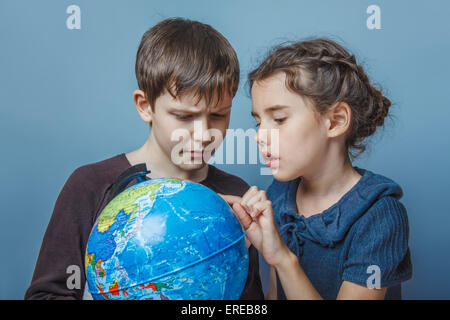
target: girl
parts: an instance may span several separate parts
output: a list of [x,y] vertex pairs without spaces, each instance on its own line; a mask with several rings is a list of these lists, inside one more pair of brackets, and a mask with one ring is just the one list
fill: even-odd
[[[248,75],[252,99],[252,113],[257,123],[258,131],[256,138],[259,148],[275,178],[266,193],[256,187],[250,188],[243,197],[223,196],[231,205],[247,234],[247,238],[262,254],[271,267],[269,287],[265,298],[312,299],[372,299],[399,298],[399,284],[411,278],[412,268],[408,243],[409,230],[406,209],[401,203],[402,189],[393,181],[381,175],[353,166],[351,160],[365,150],[363,141],[383,125],[391,103],[370,81],[353,56],[337,43],[326,39],[317,39],[275,48],[260,66]],[[273,129],[278,133],[278,139],[273,139]]]

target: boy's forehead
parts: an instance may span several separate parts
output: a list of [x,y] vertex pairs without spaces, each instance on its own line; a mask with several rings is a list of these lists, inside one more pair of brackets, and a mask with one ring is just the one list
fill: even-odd
[[232,99],[229,93],[225,93],[218,102],[216,95],[208,104],[207,98],[203,98],[199,99],[195,94],[191,93],[185,93],[181,94],[174,98],[172,97],[170,105],[171,109],[174,109],[182,111],[187,111],[196,112],[204,110],[213,111],[223,111],[227,109],[231,108],[232,103]]

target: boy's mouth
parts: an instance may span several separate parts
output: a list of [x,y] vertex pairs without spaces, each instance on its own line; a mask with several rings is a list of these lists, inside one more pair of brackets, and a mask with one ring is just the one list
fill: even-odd
[[196,158],[202,158],[204,153],[204,150],[196,150],[192,151],[186,150],[185,152],[189,154],[190,154],[191,157]]

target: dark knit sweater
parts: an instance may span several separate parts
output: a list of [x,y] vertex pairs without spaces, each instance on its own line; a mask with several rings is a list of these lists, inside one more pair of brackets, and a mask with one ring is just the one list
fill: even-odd
[[[25,299],[82,299],[86,281],[84,257],[87,243],[91,230],[98,216],[107,203],[108,194],[112,185],[121,173],[131,166],[124,153],[96,163],[83,166],[75,170],[65,184],[56,201],[53,213],[44,236],[31,283],[25,294]],[[246,182],[209,164],[208,176],[200,183],[218,193],[242,196],[250,186]],[[249,249],[250,262],[247,281],[240,299],[264,299],[259,273],[258,253],[252,245]],[[68,289],[67,280],[71,274],[67,272],[67,268],[74,265],[80,267],[81,273],[80,289]],[[128,185],[133,185],[135,180]]]
[[[282,237],[292,252],[296,254],[300,264],[314,287],[324,299],[336,299],[343,281],[349,281],[363,286],[388,287],[386,298],[400,299],[400,284],[412,277],[412,267],[409,246],[408,247],[409,229],[406,209],[399,200],[403,193],[399,185],[386,177],[355,167],[362,176],[358,183],[335,204],[323,212],[306,218],[297,212],[296,193],[301,178],[285,182],[273,181],[267,193],[273,205],[275,220]],[[279,300],[285,298],[279,279],[277,278]]]

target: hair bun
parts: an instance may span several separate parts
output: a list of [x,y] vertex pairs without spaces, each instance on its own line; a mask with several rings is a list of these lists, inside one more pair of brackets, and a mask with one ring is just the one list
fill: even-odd
[[373,86],[371,86],[373,98],[373,103],[374,103],[372,107],[373,112],[372,115],[373,123],[376,127],[383,126],[384,124],[385,119],[387,116],[389,112],[389,108],[390,108],[392,104],[390,100],[383,95],[382,92]]

